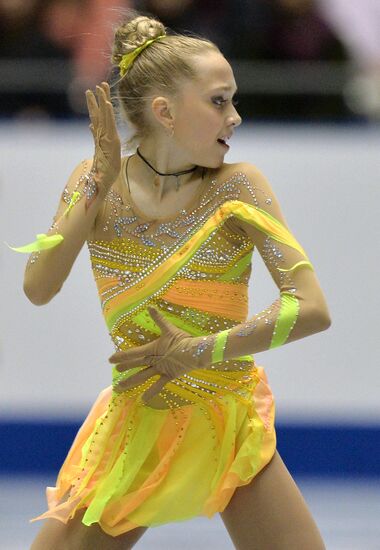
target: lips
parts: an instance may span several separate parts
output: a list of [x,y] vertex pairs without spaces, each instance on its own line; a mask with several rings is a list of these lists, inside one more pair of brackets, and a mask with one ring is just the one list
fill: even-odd
[[228,150],[229,149],[229,145],[221,138],[218,138],[217,142],[223,147]]
[[227,141],[231,138],[232,134],[226,134],[217,139],[217,141],[221,144],[226,146],[229,147],[227,144]]
[[218,140],[218,142],[224,149],[229,150],[230,146],[229,148],[229,145],[223,142]]

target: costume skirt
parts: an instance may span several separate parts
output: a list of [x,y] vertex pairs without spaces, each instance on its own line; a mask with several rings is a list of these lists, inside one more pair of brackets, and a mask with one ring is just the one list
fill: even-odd
[[105,533],[117,536],[139,526],[153,527],[172,522],[183,521],[201,515],[209,517],[225,509],[236,488],[249,483],[272,458],[276,447],[276,436],[274,427],[275,403],[263,367],[255,365],[249,373],[251,381],[251,398],[248,404],[227,393],[222,399],[204,399],[200,402],[171,409],[155,409],[108,387],[100,393],[75,438],[58,475],[56,486],[46,488],[48,510],[31,521],[53,517],[67,524],[78,509],[86,509],[82,522],[87,526],[97,522]]

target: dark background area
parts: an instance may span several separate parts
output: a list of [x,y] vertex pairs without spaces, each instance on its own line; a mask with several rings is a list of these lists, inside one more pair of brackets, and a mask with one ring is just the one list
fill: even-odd
[[291,121],[362,121],[371,118],[367,113],[353,109],[345,99],[344,89],[353,71],[349,55],[340,39],[322,16],[314,0],[184,0],[148,0],[142,1],[112,0],[0,0],[0,118],[87,118],[84,92],[113,73],[109,58],[113,35],[112,26],[120,17],[120,10],[130,7],[159,17],[167,27],[179,32],[190,31],[214,40],[232,64],[238,86],[239,111],[244,119]]

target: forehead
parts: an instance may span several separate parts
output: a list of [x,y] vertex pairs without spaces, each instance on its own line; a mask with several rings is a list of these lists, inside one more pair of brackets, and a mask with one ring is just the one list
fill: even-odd
[[221,89],[225,89],[234,93],[237,87],[231,66],[230,65],[223,55],[217,52],[207,52],[209,53],[194,58],[194,63],[197,73],[196,81],[191,81],[191,87],[201,93],[201,94]]

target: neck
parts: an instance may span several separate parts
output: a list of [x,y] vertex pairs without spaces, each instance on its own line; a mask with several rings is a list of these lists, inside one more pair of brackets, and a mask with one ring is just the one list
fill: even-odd
[[190,173],[194,172],[198,167],[196,164],[192,168],[178,171],[174,172],[169,172],[165,173],[161,172],[154,167],[145,157],[141,152],[138,146],[136,152],[139,157],[155,174],[162,177],[169,176],[173,176],[177,178],[180,176]]
[[156,170],[162,173],[173,173],[193,168],[195,164],[178,151],[178,149],[171,143],[164,139],[147,140],[147,139],[141,142],[139,149],[142,154]]
[[[179,190],[199,176],[199,172],[196,165],[191,164],[187,161],[176,158],[174,151],[171,151],[167,146],[154,144],[154,148],[151,144],[144,142],[138,147],[139,155],[137,151],[134,160],[135,168],[142,181],[145,181],[150,188],[156,194],[158,201],[166,194],[177,189],[177,180],[179,184]],[[170,174],[177,174],[184,171],[189,173],[182,174],[177,177]],[[159,171],[161,175],[157,174]]]

